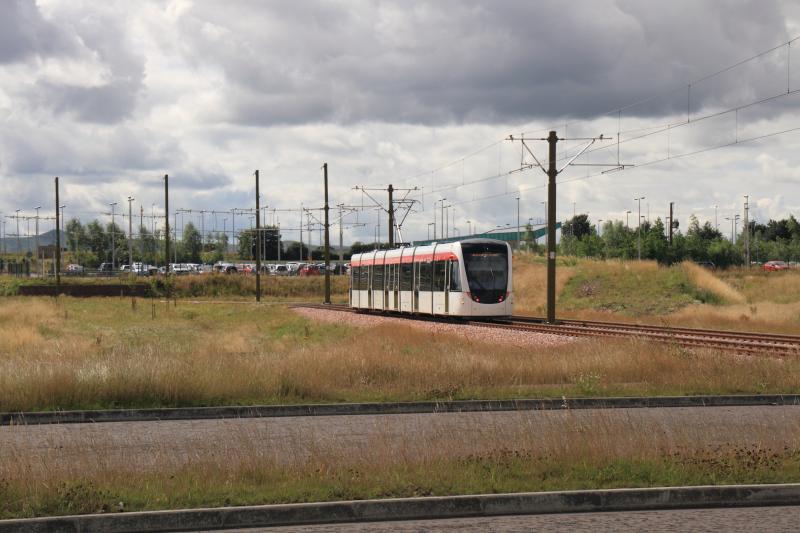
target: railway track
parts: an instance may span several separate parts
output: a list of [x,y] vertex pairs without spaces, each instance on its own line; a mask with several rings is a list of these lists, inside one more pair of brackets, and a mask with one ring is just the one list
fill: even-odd
[[[711,348],[745,354],[787,356],[800,354],[800,336],[764,333],[700,329],[681,327],[647,325],[567,319],[561,320],[556,324],[547,324],[543,318],[524,316],[514,316],[507,318],[466,318],[459,322],[489,327],[527,331],[577,337],[595,337],[636,338],[690,348]],[[298,307],[308,307],[345,312],[358,312],[344,305],[303,304]],[[454,319],[402,314],[395,314],[398,318],[431,320],[452,322]]]

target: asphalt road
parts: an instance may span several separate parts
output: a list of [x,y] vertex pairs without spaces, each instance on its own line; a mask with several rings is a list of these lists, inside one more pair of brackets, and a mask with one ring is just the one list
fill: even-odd
[[63,470],[79,472],[122,465],[127,468],[161,470],[216,458],[225,463],[237,460],[266,459],[277,464],[290,464],[320,458],[342,459],[358,461],[462,455],[500,448],[510,449],[553,450],[573,446],[578,453],[588,443],[598,449],[623,454],[643,446],[658,446],[660,450],[702,446],[759,444],[775,448],[796,444],[800,431],[800,406],[758,406],[752,407],[655,408],[595,410],[496,412],[301,417],[22,426],[0,426],[0,478],[6,468],[28,468],[30,474]]
[[227,533],[250,533],[255,531],[324,533],[365,532],[385,533],[392,532],[406,533],[419,532],[489,532],[528,533],[538,531],[554,533],[646,532],[650,533],[669,532],[764,532],[797,532],[800,521],[800,506],[792,507],[770,507],[652,511],[510,516],[476,518],[347,524],[268,528],[240,530],[227,530]]

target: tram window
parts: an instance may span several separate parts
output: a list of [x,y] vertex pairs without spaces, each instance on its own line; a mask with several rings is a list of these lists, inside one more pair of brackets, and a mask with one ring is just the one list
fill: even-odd
[[384,265],[373,265],[372,290],[383,290],[383,283]]
[[395,290],[396,284],[396,278],[397,264],[391,264],[387,266],[388,270],[387,290]]
[[433,287],[433,291],[443,291],[445,288],[445,283],[446,261],[435,261],[434,264]]
[[413,263],[402,263],[400,269],[400,290],[404,291],[408,291],[412,290],[412,271]]
[[422,291],[429,291],[431,290],[433,263],[429,261],[420,263],[419,282],[418,289]]
[[360,267],[355,266],[351,268],[351,288],[354,290],[359,290],[360,274]]
[[461,292],[461,281],[460,276],[459,261],[451,261],[450,266],[450,286],[449,288],[450,292]]
[[360,287],[361,290],[366,290],[369,288],[370,270],[370,266],[361,266]]

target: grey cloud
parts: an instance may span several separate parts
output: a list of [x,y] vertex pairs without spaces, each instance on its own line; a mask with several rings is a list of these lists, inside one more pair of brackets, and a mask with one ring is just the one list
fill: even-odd
[[[9,10],[10,22],[0,22],[0,26],[9,23],[24,33],[21,44],[6,42],[0,35],[0,62],[4,55],[22,59],[29,55],[70,55],[74,60],[103,67],[108,74],[101,84],[87,85],[35,78],[30,89],[23,96],[34,108],[49,109],[58,114],[68,114],[83,122],[113,124],[132,116],[144,87],[145,64],[143,57],[136,53],[129,37],[125,18],[116,10],[82,12],[80,7],[73,8],[82,16],[67,11],[73,7],[68,4],[56,12],[52,21],[44,20],[33,2],[11,2],[2,4],[0,8]],[[12,32],[9,39],[13,40],[20,37]]]
[[[335,6],[331,4],[235,4],[221,17],[206,4],[189,12],[177,26],[189,42],[192,61],[222,67],[231,85],[226,93],[231,122],[266,125],[328,121],[347,123],[371,119],[402,123],[499,122],[532,118],[587,117],[672,88],[738,60],[787,37],[781,5],[771,1],[740,0],[722,5],[715,2],[576,2],[566,8],[562,2],[434,2],[414,4],[388,2]],[[755,76],[736,76],[720,90],[710,82],[693,87],[692,104],[695,109],[731,102],[742,103],[754,94],[768,94],[786,70],[779,58],[761,63]],[[626,111],[628,115],[653,116],[685,110],[687,95],[680,90]],[[222,37],[203,29],[211,21],[229,33]]]
[[0,3],[0,64],[21,61],[33,56],[61,55],[74,51],[76,47],[75,41],[70,37],[58,26],[43,19],[35,3],[30,1],[22,0],[7,0]]

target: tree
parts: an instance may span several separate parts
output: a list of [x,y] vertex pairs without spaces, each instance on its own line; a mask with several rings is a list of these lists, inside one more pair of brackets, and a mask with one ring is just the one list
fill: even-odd
[[665,226],[659,216],[651,227],[648,223],[646,232],[642,238],[642,256],[647,258],[656,260],[663,263],[668,262],[667,254],[668,244],[668,240],[665,234]]
[[155,263],[158,249],[158,244],[154,235],[143,225],[139,227],[139,233],[135,247],[134,253],[139,255],[141,261],[147,264],[151,264]]
[[109,242],[106,249],[106,256],[108,261],[112,261],[112,255],[117,264],[127,264],[127,241],[125,232],[115,222],[106,224],[106,235],[113,243],[113,254],[112,251],[112,244]]
[[304,261],[308,256],[308,249],[307,245],[303,244],[302,255],[300,249],[300,242],[295,241],[287,246],[285,254],[286,258],[287,259]]
[[110,244],[105,231],[101,224],[96,220],[92,220],[86,227],[86,235],[90,251],[99,259],[105,260],[107,251]]
[[84,247],[88,245],[86,231],[78,219],[72,218],[66,225],[66,241],[67,249],[72,252],[76,252]]
[[572,236],[580,240],[583,236],[591,234],[592,230],[592,226],[589,221],[588,214],[579,214],[566,221],[562,226],[561,231],[562,238],[566,235]]
[[248,230],[241,230],[238,236],[238,245],[239,243],[238,252],[238,257],[241,259],[253,259],[253,244],[254,244],[252,231]]
[[180,245],[180,255],[184,261],[194,263],[199,263],[201,260],[202,242],[200,234],[191,222],[184,227],[182,239]]

